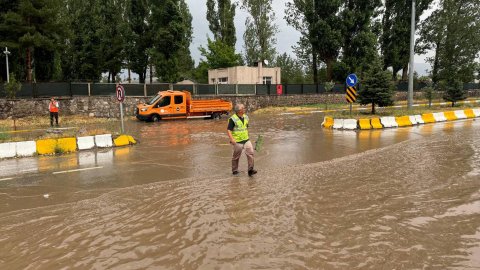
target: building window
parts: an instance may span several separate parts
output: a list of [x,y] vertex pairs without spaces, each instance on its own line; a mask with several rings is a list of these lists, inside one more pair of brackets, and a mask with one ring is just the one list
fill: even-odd
[[223,78],[219,78],[218,81],[219,84],[228,84],[228,77],[221,77]]
[[272,77],[270,76],[268,77],[263,77],[263,84],[271,84],[272,82]]
[[212,84],[215,84],[216,81],[214,77],[212,80],[211,78]]

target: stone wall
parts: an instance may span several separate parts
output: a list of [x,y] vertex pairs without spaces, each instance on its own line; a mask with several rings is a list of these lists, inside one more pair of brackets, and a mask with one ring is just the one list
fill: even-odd
[[[295,106],[311,104],[334,103],[338,103],[345,102],[345,94],[306,94],[304,95],[286,95],[276,96],[277,95],[266,96],[195,96],[194,99],[217,99],[219,98],[231,101],[235,104],[239,102],[244,103],[249,111],[253,111],[262,108],[273,106]],[[78,97],[58,98],[60,109],[60,114],[67,115],[78,114],[99,117],[116,118],[120,116],[120,111],[119,104],[114,96],[109,97],[101,96],[76,96]],[[12,100],[0,99],[0,119],[6,119],[14,115],[19,118],[33,115],[42,116],[47,116],[49,99],[20,99]],[[150,98],[140,97],[127,97],[124,103],[124,108],[126,115],[133,115],[136,104],[145,102]],[[396,92],[395,98],[397,101],[402,100],[406,100],[407,92]],[[480,90],[469,91],[469,97],[480,97]],[[414,99],[424,98],[422,92],[414,92]],[[437,95],[441,98],[441,92]]]

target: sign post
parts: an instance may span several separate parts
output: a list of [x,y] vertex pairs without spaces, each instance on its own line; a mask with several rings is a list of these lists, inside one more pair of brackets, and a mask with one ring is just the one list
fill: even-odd
[[352,114],[352,105],[356,100],[357,94],[357,90],[355,86],[356,86],[358,82],[358,77],[355,75],[357,74],[351,74],[347,76],[346,81],[346,85],[348,86],[346,90],[346,99],[350,104],[350,117]]
[[118,102],[119,100],[120,106],[121,124],[121,130],[122,134],[126,132],[124,130],[123,111],[123,102],[125,98],[125,92],[124,88],[121,84],[117,84],[116,87],[116,95]]

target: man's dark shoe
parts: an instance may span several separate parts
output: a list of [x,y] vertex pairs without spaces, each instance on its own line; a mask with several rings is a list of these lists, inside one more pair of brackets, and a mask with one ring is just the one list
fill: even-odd
[[248,175],[251,176],[252,176],[257,173],[257,171],[253,169],[251,169],[248,171]]
[[232,175],[233,174],[234,175],[238,175],[240,173],[237,171],[233,171]]

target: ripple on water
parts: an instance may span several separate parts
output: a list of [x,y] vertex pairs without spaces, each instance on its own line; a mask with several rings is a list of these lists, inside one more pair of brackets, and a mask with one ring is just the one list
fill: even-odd
[[[96,198],[73,203],[15,212],[0,216],[0,225],[3,229],[0,239],[0,260],[6,269],[21,268],[40,268],[47,269],[73,266],[77,268],[103,268],[240,269],[296,269],[405,268],[409,269],[430,267],[442,269],[460,265],[466,268],[479,266],[475,256],[480,242],[478,231],[472,224],[480,224],[480,201],[474,199],[480,187],[477,179],[468,176],[470,155],[465,150],[471,146],[457,142],[455,133],[410,141],[333,160],[313,164],[289,166],[260,172],[255,178],[218,176],[162,182],[116,190]],[[452,143],[458,150],[455,154],[451,150]]]

